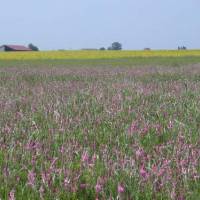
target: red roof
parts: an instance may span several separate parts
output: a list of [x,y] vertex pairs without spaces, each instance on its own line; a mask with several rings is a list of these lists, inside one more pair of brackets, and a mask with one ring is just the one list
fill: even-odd
[[20,45],[2,45],[4,46],[17,51],[31,51],[31,49],[27,47]]

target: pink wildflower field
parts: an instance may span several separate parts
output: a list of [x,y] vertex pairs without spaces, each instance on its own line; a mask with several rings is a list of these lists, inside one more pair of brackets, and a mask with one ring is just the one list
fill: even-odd
[[141,65],[114,61],[107,64],[99,62],[89,63],[85,60],[83,64],[77,63],[73,64],[61,63],[20,63],[1,64],[0,71],[0,152],[0,199],[17,200],[40,199],[105,200],[109,199],[132,200],[156,200],[160,199],[181,200],[189,199],[194,200],[200,200],[200,64],[196,63],[175,65],[166,62],[162,64],[153,63]]

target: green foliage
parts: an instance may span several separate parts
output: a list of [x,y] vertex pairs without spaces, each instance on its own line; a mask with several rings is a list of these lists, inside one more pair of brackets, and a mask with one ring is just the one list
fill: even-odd
[[31,43],[27,46],[32,50],[35,51],[39,51],[39,48]]
[[122,50],[122,44],[118,42],[113,42],[109,48],[108,46],[108,50]]

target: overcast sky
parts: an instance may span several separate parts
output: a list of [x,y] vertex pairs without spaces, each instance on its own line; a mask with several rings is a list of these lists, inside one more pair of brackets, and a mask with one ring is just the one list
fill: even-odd
[[22,44],[26,45],[30,42],[45,50],[58,49],[98,48],[102,46],[108,47],[114,41],[118,41],[122,43],[124,49],[142,49],[145,47],[149,47],[153,49],[174,49],[183,44],[189,48],[200,48],[200,0],[108,0],[0,0],[0,44]]

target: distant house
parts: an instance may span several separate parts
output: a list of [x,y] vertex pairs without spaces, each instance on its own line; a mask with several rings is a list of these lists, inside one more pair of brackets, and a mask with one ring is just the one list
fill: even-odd
[[21,45],[4,45],[0,46],[0,51],[33,51],[29,48]]

